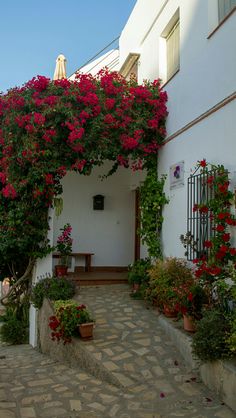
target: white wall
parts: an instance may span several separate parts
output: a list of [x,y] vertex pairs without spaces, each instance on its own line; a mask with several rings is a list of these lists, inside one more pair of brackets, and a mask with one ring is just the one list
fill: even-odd
[[[166,144],[161,150],[159,162],[159,174],[167,173],[168,177],[166,181],[165,191],[171,202],[165,206],[163,228],[162,232],[164,252],[166,256],[184,256],[184,249],[180,243],[179,236],[187,232],[187,180],[195,166],[198,160],[205,158],[208,162],[215,164],[223,164],[230,172],[230,177],[236,179],[236,140],[235,136],[236,126],[235,118],[236,112],[236,100],[228,105],[193,127],[178,137]],[[169,167],[174,164],[183,160],[185,163],[185,186],[170,190],[169,173]]]
[[[52,275],[52,255],[50,254],[42,259],[38,259],[34,268],[32,280],[33,285],[42,279],[48,277]],[[37,347],[37,339],[38,335],[37,324],[37,320],[38,312],[31,303],[29,315],[30,317],[29,338],[29,342],[33,347]],[[53,218],[54,214],[52,208],[49,211],[49,225],[50,229],[49,229],[47,237],[49,241],[49,245],[53,245]]]
[[[120,65],[124,62],[129,52],[137,52],[141,54],[139,61],[138,78],[140,83],[144,79],[153,80],[163,75],[160,46],[162,34],[178,7],[180,11],[180,70],[164,88],[169,94],[168,108],[170,113],[167,123],[168,134],[170,135],[232,93],[236,88],[236,12],[215,32],[215,34],[208,40],[209,26],[212,30],[212,20],[215,15],[215,10],[214,6],[217,0],[209,0],[212,7],[208,7],[208,1],[198,0],[173,0],[157,2],[153,0],[138,0],[120,38]],[[158,18],[158,14],[165,3],[166,5]]]
[[[111,164],[106,163],[104,167],[98,167],[93,170],[90,176],[84,176],[77,173],[68,173],[63,180],[63,194],[64,208],[62,213],[59,218],[54,218],[54,244],[60,232],[60,228],[67,222],[71,223],[72,228],[73,248],[73,252],[94,252],[95,254],[92,259],[92,266],[126,266],[132,262],[134,258],[134,236],[135,214],[135,194],[134,190],[138,184],[143,174],[133,173],[129,169],[119,168],[117,172],[111,176],[101,181],[98,175],[103,175],[108,173]],[[104,210],[93,210],[93,196],[97,194],[101,194],[105,196],[104,203]],[[82,260],[77,264],[84,264]]]
[[[236,91],[236,13],[232,14],[208,39],[209,34],[215,29],[218,23],[217,16],[217,0],[160,0],[138,0],[120,38],[120,64],[124,62],[130,52],[140,52],[138,71],[138,79],[140,83],[145,79],[153,80],[165,76],[165,56],[163,56],[163,33],[174,15],[179,8],[180,24],[180,70],[164,87],[168,94],[167,138],[232,94]],[[164,211],[163,238],[164,255],[183,256],[185,252],[178,237],[186,232],[187,204],[187,193],[186,180],[197,161],[206,158],[209,162],[224,164],[232,173],[235,178],[236,164],[236,104],[234,100],[210,116],[167,143],[161,150],[159,156],[159,174],[169,174],[169,166],[184,160],[185,164],[185,186],[170,191],[168,176],[165,189],[166,193],[170,200]]]

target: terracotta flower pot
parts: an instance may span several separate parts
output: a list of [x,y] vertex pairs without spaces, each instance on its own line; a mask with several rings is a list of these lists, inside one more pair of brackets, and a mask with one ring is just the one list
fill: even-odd
[[67,275],[68,273],[68,266],[62,265],[56,265],[55,268],[55,275],[58,277],[62,277]]
[[93,323],[88,323],[80,324],[79,327],[79,332],[82,339],[92,339],[93,337],[93,333],[94,323],[92,322]]
[[191,316],[183,315],[183,320],[184,330],[188,331],[189,332],[194,332],[196,331],[196,327],[193,319]]

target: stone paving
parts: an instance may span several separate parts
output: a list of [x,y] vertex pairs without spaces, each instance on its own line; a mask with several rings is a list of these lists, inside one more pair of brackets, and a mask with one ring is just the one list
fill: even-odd
[[201,383],[197,375],[189,370],[171,342],[156,322],[157,314],[153,309],[147,309],[142,301],[130,299],[128,285],[112,285],[106,286],[81,288],[77,300],[86,304],[93,311],[96,321],[94,340],[80,343],[113,375],[120,384],[116,386],[95,378],[79,368],[70,368],[40,353],[28,345],[18,346],[1,346],[0,351],[0,418],[75,418],[163,418],[176,417],[199,418],[232,418],[236,415]]

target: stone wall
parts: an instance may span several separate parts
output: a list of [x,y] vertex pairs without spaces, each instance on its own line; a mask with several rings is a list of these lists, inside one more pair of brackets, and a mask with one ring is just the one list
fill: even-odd
[[100,362],[95,360],[86,349],[86,342],[76,338],[72,338],[72,343],[64,345],[63,342],[52,341],[51,336],[51,331],[48,325],[48,318],[54,314],[52,305],[50,301],[44,298],[43,306],[39,311],[38,325],[39,323],[38,332],[39,350],[43,353],[48,355],[52,358],[63,363],[65,363],[74,368],[77,367],[82,369],[99,379],[107,382],[116,386],[121,387],[121,384],[115,376],[104,368]]

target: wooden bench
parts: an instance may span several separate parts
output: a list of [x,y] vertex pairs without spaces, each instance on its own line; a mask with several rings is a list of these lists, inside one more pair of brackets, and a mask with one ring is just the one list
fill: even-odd
[[[72,257],[80,257],[80,256],[85,258],[85,270],[86,272],[90,272],[91,270],[91,258],[94,253],[79,253],[81,252],[75,253],[74,252],[69,255]],[[54,253],[53,256],[53,258],[60,258],[61,256],[62,255],[58,253]]]

